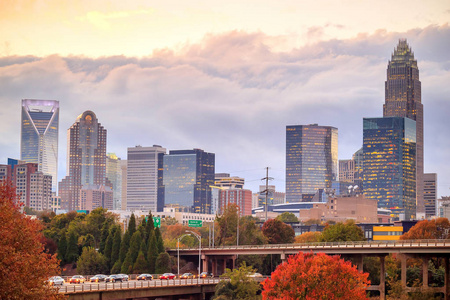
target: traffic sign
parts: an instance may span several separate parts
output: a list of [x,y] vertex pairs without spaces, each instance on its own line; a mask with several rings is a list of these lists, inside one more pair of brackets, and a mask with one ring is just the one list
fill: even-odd
[[188,220],[188,227],[202,227],[202,220]]
[[153,220],[154,226],[160,228],[161,226],[161,217],[153,217]]

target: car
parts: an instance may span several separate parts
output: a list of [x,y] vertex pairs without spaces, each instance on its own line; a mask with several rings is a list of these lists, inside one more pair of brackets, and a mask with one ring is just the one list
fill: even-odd
[[105,282],[109,282],[113,283],[118,281],[123,282],[123,277],[118,274],[115,274],[111,275],[105,279]]
[[58,285],[64,285],[64,279],[62,277],[58,276],[54,276],[48,279],[50,280],[47,281],[49,285],[53,286]]
[[180,278],[180,279],[184,279],[195,278],[195,275],[191,273],[185,273],[181,275]]
[[262,274],[258,273],[252,273],[248,275],[248,277],[255,278],[262,278],[263,276]]
[[129,276],[125,274],[117,274],[123,278],[123,281],[128,281],[129,280]]
[[90,278],[90,282],[100,282],[105,281],[105,280],[108,276],[102,274],[98,274]]
[[154,277],[150,274],[140,274],[137,278],[137,280],[152,280],[153,278]]
[[86,280],[83,276],[79,275],[74,275],[74,277],[73,275],[69,281],[70,284],[75,283],[75,284],[79,284],[83,283],[84,284]]
[[202,272],[199,277],[200,278],[210,278],[208,277],[212,278],[214,277],[213,274],[214,273]]
[[168,280],[169,279],[175,279],[176,275],[175,277],[175,274],[171,273],[165,273],[161,275],[160,274],[159,279],[163,280],[162,279]]

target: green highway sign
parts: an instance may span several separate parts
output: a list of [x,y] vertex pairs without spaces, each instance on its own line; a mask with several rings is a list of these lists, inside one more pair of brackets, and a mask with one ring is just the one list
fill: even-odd
[[202,220],[188,220],[188,227],[202,227]]
[[161,226],[161,217],[153,217],[153,220],[154,226],[160,228]]

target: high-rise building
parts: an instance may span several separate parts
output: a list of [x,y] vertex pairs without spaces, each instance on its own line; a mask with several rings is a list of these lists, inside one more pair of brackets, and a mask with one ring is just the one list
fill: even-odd
[[287,126],[286,129],[286,203],[301,202],[305,194],[313,195],[320,189],[332,189],[332,183],[338,179],[338,129],[330,126],[319,126],[316,124],[307,125]]
[[230,174],[224,173],[219,173],[215,174],[215,186],[226,189],[226,188],[230,188],[243,189],[245,181],[245,180],[246,179],[235,176],[230,176]]
[[80,209],[82,210],[91,211],[99,207],[102,207],[111,210],[113,209],[113,191],[110,187],[103,185],[84,185],[80,193]]
[[121,175],[121,180],[122,178],[121,185],[121,206],[123,210],[125,210],[127,206],[127,164],[127,160],[122,160],[120,161]]
[[437,188],[437,174],[435,173],[425,173],[423,178],[424,180],[424,195],[425,213],[426,218],[430,218],[434,216],[436,216],[436,210]]
[[385,103],[383,106],[383,117],[406,117],[416,121],[416,202],[417,216],[424,216],[425,212],[423,185],[424,163],[424,139],[423,116],[423,105],[421,102],[421,83],[419,79],[419,71],[416,60],[414,58],[414,54],[405,40],[400,40],[389,62],[387,70],[387,79],[385,83]]
[[20,156],[22,160],[31,163],[38,163],[38,170],[52,177],[52,191],[56,193],[57,185],[58,149],[59,108],[59,101],[48,100],[22,99],[21,149]]
[[239,208],[239,212],[240,216],[246,216],[252,214],[252,193],[249,189],[230,188],[227,189],[223,189],[219,190],[219,213],[223,213],[226,207],[231,204],[236,204]]
[[163,158],[167,150],[155,144],[153,147],[146,147],[138,146],[128,148],[127,167],[127,185],[126,192],[127,210],[143,210],[157,212],[163,211],[164,205],[163,170]]
[[60,182],[59,189],[59,194],[61,197],[61,208],[67,210],[77,210],[81,209],[80,202],[80,192],[84,185],[106,185],[111,187],[111,183],[106,178],[106,157],[107,131],[99,122],[94,112],[90,111],[86,111],[78,117],[73,125],[67,131],[68,142],[67,149],[67,167],[68,175]]
[[191,212],[200,213],[205,213],[209,214],[211,210],[211,188],[214,184],[215,168],[215,154],[206,152],[200,149],[194,149],[192,150],[171,150],[169,154],[164,156],[164,171],[165,205],[176,204],[188,208]]
[[106,176],[112,185],[113,197],[113,202],[112,209],[118,210],[122,209],[121,196],[122,198],[122,178],[121,159],[117,157],[116,153],[108,153],[106,159]]
[[[275,205],[285,203],[285,198],[286,194],[282,192],[277,192],[276,189],[275,185],[268,185],[267,188],[268,191],[267,198],[268,205]],[[266,187],[265,185],[261,185],[259,186],[258,207],[260,207],[265,206],[266,198]]]
[[378,200],[378,208],[391,210],[393,214],[392,217],[402,220],[410,220],[415,218],[416,208],[416,165],[415,161],[416,157],[416,122],[408,118],[392,117],[385,117],[383,118],[364,118],[363,123],[363,147],[364,155],[363,178],[363,190],[366,198]]

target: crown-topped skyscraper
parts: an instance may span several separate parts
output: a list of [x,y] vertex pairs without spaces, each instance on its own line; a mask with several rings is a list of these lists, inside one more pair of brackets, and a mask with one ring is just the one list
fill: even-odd
[[424,160],[423,107],[421,100],[421,83],[419,79],[419,70],[413,53],[406,40],[401,39],[393,53],[387,69],[387,79],[385,83],[385,103],[383,106],[383,117],[406,117],[416,121],[416,205],[417,219],[424,215],[425,211],[423,193]]

